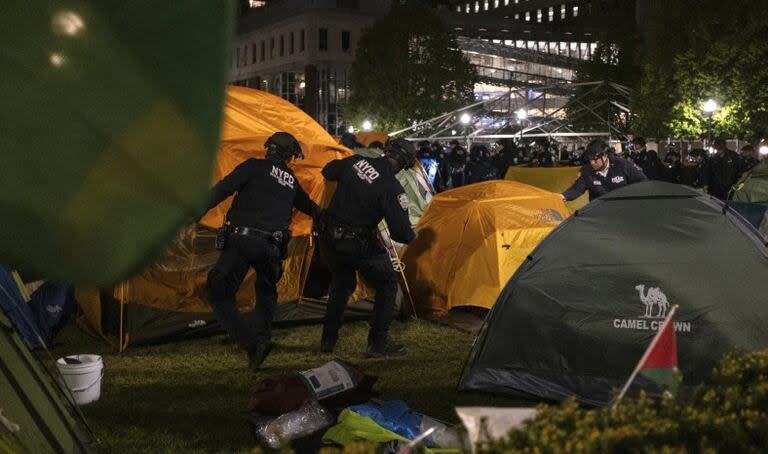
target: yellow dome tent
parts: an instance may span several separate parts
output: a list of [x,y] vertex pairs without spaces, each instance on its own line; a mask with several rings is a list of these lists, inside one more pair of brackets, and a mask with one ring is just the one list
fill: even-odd
[[[207,303],[206,288],[207,273],[220,255],[213,247],[214,229],[220,227],[231,203],[229,199],[205,214],[192,237],[181,238],[171,246],[161,260],[138,275],[109,290],[78,290],[77,298],[88,324],[101,334],[114,333],[118,335],[121,350],[131,343],[153,342],[199,334],[212,329],[213,316]],[[295,106],[280,98],[265,92],[239,87],[228,87],[226,95],[219,150],[211,181],[213,185],[246,159],[265,156],[264,143],[274,132],[285,131],[294,135],[301,145],[306,159],[295,160],[291,165],[301,185],[315,202],[324,205],[330,195],[321,172],[323,166],[332,160],[351,155],[351,151],[340,145],[314,120]],[[314,249],[311,239],[311,218],[296,211],[290,226],[294,237],[289,245],[288,257],[284,262],[284,274],[278,285],[278,307],[275,320],[318,319],[323,315],[324,305],[302,299]],[[254,273],[251,269],[237,295],[239,307],[246,310],[255,306]]]
[[[549,191],[558,193],[562,193],[571,186],[579,175],[580,167],[575,166],[567,167],[550,167],[552,168],[538,167],[510,166],[505,176],[506,180],[516,181]],[[589,203],[587,192],[575,200],[565,203],[572,210],[578,209]]]
[[457,306],[473,306],[491,308],[510,277],[533,249],[564,219],[570,216],[570,211],[558,194],[513,181],[496,180],[465,186],[438,194],[432,200],[417,226],[418,237],[403,252],[405,271],[417,309],[421,314],[444,313]]

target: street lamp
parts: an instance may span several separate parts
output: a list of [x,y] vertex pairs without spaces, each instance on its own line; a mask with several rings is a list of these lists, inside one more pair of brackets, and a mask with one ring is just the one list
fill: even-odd
[[703,104],[702,109],[707,119],[707,145],[711,144],[712,122],[712,117],[714,112],[718,109],[719,105],[714,99],[710,98]]
[[353,126],[349,126],[347,130],[347,132],[351,134],[354,133],[354,128]]
[[705,102],[703,106],[703,110],[706,114],[710,115],[716,111],[718,107],[719,107],[717,102],[713,99],[710,98]]
[[366,119],[366,120],[363,121],[362,125],[362,129],[365,131],[369,131],[372,129],[372,125],[371,121]]

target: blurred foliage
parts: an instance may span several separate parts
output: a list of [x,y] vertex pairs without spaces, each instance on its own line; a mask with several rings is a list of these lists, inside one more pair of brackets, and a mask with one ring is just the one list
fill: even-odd
[[726,355],[714,371],[709,382],[697,388],[688,400],[676,400],[670,397],[654,400],[642,394],[637,398],[623,400],[614,410],[610,407],[583,410],[573,399],[556,406],[540,406],[538,415],[525,423],[523,428],[511,431],[505,439],[482,443],[478,452],[491,453],[503,452],[528,453],[563,452],[574,453],[601,453],[610,452],[633,453],[670,453],[703,452],[753,453],[764,452],[768,442],[768,350],[751,353]]

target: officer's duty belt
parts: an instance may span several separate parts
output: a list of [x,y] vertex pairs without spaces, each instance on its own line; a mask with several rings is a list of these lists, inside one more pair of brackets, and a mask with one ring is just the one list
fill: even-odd
[[272,232],[252,227],[244,226],[233,226],[231,232],[234,234],[246,236],[266,236],[271,237],[274,232]]

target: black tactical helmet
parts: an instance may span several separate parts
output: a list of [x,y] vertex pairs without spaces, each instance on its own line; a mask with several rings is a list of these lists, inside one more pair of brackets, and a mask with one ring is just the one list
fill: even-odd
[[305,158],[299,143],[294,136],[286,132],[277,132],[268,138],[265,144],[266,156],[288,161],[292,158]]
[[404,170],[413,167],[417,160],[417,154],[413,145],[410,141],[403,139],[391,139],[385,144],[384,153],[400,161]]
[[599,139],[595,139],[588,144],[586,149],[583,154],[583,158],[585,161],[599,158],[608,154],[611,148],[605,140]]

